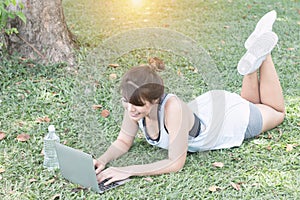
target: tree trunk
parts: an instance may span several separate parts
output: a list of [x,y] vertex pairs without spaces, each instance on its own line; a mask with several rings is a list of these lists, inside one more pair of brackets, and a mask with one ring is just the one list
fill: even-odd
[[[25,24],[18,19],[10,20],[9,25],[18,29],[19,33],[14,35],[7,36],[7,48],[10,53],[16,52],[22,56],[32,59],[40,61],[45,64],[50,63],[65,62],[72,66],[75,64],[74,52],[75,44],[72,35],[68,29],[66,24],[62,6],[62,0],[22,0],[25,7],[23,11],[26,17],[27,22]],[[9,8],[13,10],[17,8]]]

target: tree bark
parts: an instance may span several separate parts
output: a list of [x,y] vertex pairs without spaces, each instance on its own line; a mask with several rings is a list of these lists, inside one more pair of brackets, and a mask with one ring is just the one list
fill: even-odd
[[[21,0],[25,7],[23,10],[27,20],[26,24],[17,19],[9,21],[9,25],[18,29],[19,33],[17,34],[7,36],[7,48],[10,53],[16,52],[22,56],[35,60],[41,61],[43,63],[53,63],[64,62],[71,66],[75,64],[74,52],[75,44],[74,39],[66,24],[62,4],[62,0]],[[9,8],[13,10],[18,8]]]

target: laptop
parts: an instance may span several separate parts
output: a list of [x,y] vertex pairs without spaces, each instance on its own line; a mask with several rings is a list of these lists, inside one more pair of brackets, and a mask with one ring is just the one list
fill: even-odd
[[79,150],[75,149],[59,143],[55,143],[55,146],[58,159],[61,173],[63,177],[73,183],[78,184],[86,188],[89,188],[98,193],[102,193],[107,190],[120,186],[129,181],[130,179],[123,180],[114,182],[106,186],[103,185],[107,180],[100,183],[97,182],[95,170],[92,156]]

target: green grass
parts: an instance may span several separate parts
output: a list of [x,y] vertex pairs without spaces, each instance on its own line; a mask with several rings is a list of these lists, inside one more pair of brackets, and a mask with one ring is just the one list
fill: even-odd
[[[121,74],[129,67],[146,61],[147,57],[155,55],[164,59],[174,75],[180,70],[184,76],[184,83],[177,91],[183,96],[182,87],[189,86],[193,92],[188,99],[200,94],[205,90],[205,84],[201,78],[189,70],[189,66],[194,66],[186,58],[155,50],[134,50],[111,62],[120,64],[119,68],[113,69],[106,66],[91,66],[85,60],[92,50],[109,37],[134,28],[159,27],[177,31],[195,40],[198,45],[204,48],[217,67],[227,90],[235,92],[240,92],[241,78],[236,71],[236,64],[245,51],[243,47],[243,42],[251,32],[259,18],[265,13],[273,9],[277,11],[278,18],[274,25],[274,31],[279,35],[279,42],[272,54],[284,91],[287,113],[285,121],[277,128],[262,134],[259,138],[246,141],[238,148],[189,154],[184,169],[179,172],[151,177],[152,181],[139,177],[134,177],[130,183],[101,195],[102,199],[295,199],[299,198],[300,176],[300,114],[300,80],[299,75],[300,67],[300,35],[299,0],[265,1],[205,1],[187,0],[147,1],[143,7],[133,8],[128,1],[105,1],[95,0],[87,2],[76,0],[66,0],[64,4],[66,19],[71,31],[76,35],[81,46],[78,56],[78,73],[67,71],[64,65],[42,65],[15,57],[9,59],[2,57],[0,64],[0,130],[6,134],[6,138],[0,141],[0,169],[6,170],[0,174],[0,199],[98,199],[100,195],[88,190],[83,190],[63,179],[59,172],[49,172],[42,167],[43,159],[42,153],[43,139],[49,124],[54,124],[61,139],[66,144],[97,156],[116,138],[121,120],[120,106],[116,104],[118,100],[117,88]],[[166,156],[166,151],[156,149],[148,145],[143,138],[137,138],[132,150],[121,160],[114,161],[111,165],[120,165],[147,162]],[[101,118],[100,111],[91,109],[92,104],[99,104],[112,112],[108,118]],[[18,142],[15,137],[23,132],[31,136],[27,142]],[[52,121],[39,123],[37,119],[47,115]],[[215,162],[224,162],[224,168],[216,168],[211,165]],[[210,192],[209,187],[214,185],[220,187],[220,191]],[[292,151],[286,151],[287,144],[296,144]],[[239,183],[241,190],[235,190],[230,183]],[[108,79],[111,73],[117,74],[118,79]],[[174,80],[169,79],[168,87],[172,89]]]

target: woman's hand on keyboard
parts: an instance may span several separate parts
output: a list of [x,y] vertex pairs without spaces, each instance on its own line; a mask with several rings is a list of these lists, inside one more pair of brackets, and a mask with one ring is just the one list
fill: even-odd
[[96,175],[97,175],[105,168],[105,164],[104,164],[99,160],[94,159],[93,161],[95,169]]
[[110,179],[103,185],[107,185],[113,182],[126,179],[130,177],[130,174],[127,172],[116,167],[109,167],[101,172],[101,173],[97,175],[97,178],[98,182],[101,182],[105,180],[106,179]]

